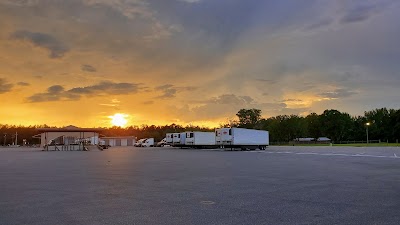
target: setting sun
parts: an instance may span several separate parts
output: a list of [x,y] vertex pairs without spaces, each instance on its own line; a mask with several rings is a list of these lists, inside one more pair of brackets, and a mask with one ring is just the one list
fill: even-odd
[[112,116],[109,116],[110,119],[111,117],[111,124],[115,126],[119,126],[122,127],[126,125],[127,123],[127,118],[126,120],[127,115],[125,114],[117,113]]

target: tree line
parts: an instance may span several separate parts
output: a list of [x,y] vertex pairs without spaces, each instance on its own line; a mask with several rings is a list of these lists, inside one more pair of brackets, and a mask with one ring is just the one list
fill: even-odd
[[[370,140],[378,140],[392,142],[397,142],[400,138],[400,109],[393,109],[381,108],[365,112],[363,116],[352,116],[347,113],[333,109],[325,110],[322,114],[312,113],[306,116],[292,115],[282,115],[266,118],[262,118],[262,111],[259,109],[242,109],[238,111],[236,120],[231,121],[227,124],[221,124],[220,127],[237,127],[264,130],[270,131],[270,142],[287,142],[297,138],[309,137],[310,138],[327,137],[331,139],[335,142],[344,141],[357,141],[366,140],[366,135],[367,123],[369,123],[368,132]],[[175,124],[161,126],[149,125],[122,127],[111,127],[105,128],[101,134],[105,136],[134,136],[138,138],[153,137],[158,141],[165,137],[165,133],[170,133],[188,131],[214,131],[214,128],[195,126],[184,126]],[[12,144],[15,140],[15,134],[18,133],[18,144],[21,145],[24,138],[28,144],[39,144],[41,140],[31,137],[39,133],[35,128],[48,128],[51,126],[45,125],[26,126],[4,125],[0,125],[0,145],[4,145]]]
[[[171,124],[169,125],[161,126],[149,125],[122,127],[115,126],[111,127],[104,127],[101,135],[108,137],[125,136],[134,136],[139,139],[141,138],[154,137],[157,142],[164,138],[166,133],[175,133],[187,131],[214,131],[214,128],[195,126],[190,125],[188,126],[183,126],[175,124]],[[32,145],[36,144],[40,144],[40,139],[36,138],[33,138],[33,136],[40,133],[35,129],[40,128],[58,128],[54,126],[51,127],[47,125],[24,126],[22,125],[17,126],[15,125],[6,125],[0,124],[0,146],[5,145],[10,145],[15,144],[15,135],[18,134],[17,139],[17,144],[22,146],[24,138],[27,144]]]
[[357,141],[366,140],[368,128],[368,135],[370,140],[376,140],[392,142],[397,142],[400,138],[400,109],[394,109],[380,108],[369,111],[365,111],[363,116],[352,116],[345,112],[341,112],[335,109],[325,110],[322,114],[312,113],[306,116],[290,115],[283,115],[267,118],[261,118],[261,110],[257,109],[242,109],[236,114],[239,120],[231,122],[230,126],[266,130],[270,131],[270,140],[273,142],[287,142],[297,138],[310,137],[308,138],[329,137],[333,142],[346,141]]

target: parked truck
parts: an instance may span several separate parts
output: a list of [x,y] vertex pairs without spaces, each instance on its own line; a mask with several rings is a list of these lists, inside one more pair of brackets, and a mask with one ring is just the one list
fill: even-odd
[[241,128],[220,128],[215,130],[215,140],[216,144],[222,148],[230,148],[231,150],[235,148],[239,148],[243,150],[249,149],[254,150],[256,149],[265,150],[268,145],[269,147],[269,132],[262,130],[247,129]]
[[141,147],[154,147],[154,138],[146,138],[146,139],[141,145]]
[[143,139],[139,139],[134,145],[136,147],[142,147],[142,145],[146,139],[144,137]]
[[213,148],[217,147],[217,146],[215,142],[215,137],[214,132],[200,132],[197,131],[193,132],[185,132],[186,136],[185,141],[185,145],[186,147],[199,148]]

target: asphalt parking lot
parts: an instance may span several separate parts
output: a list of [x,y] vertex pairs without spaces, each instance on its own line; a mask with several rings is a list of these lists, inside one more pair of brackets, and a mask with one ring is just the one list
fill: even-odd
[[103,151],[77,152],[43,152],[36,149],[0,149],[0,224],[192,224],[400,224],[400,148],[308,147],[298,147],[270,147],[265,151],[237,151],[197,150],[165,148],[143,148],[125,147],[113,148]]

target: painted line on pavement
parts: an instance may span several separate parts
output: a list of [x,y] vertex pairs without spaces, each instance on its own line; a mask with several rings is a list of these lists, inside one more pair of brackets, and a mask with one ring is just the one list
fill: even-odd
[[400,159],[400,157],[398,157],[394,152],[394,156],[390,156],[374,155],[370,155],[362,153],[358,154],[353,154],[335,153],[323,153],[305,152],[280,152],[266,151],[262,153],[273,154],[286,154],[305,155],[311,155],[330,156],[336,156],[355,157],[362,157],[381,158],[385,158]]

